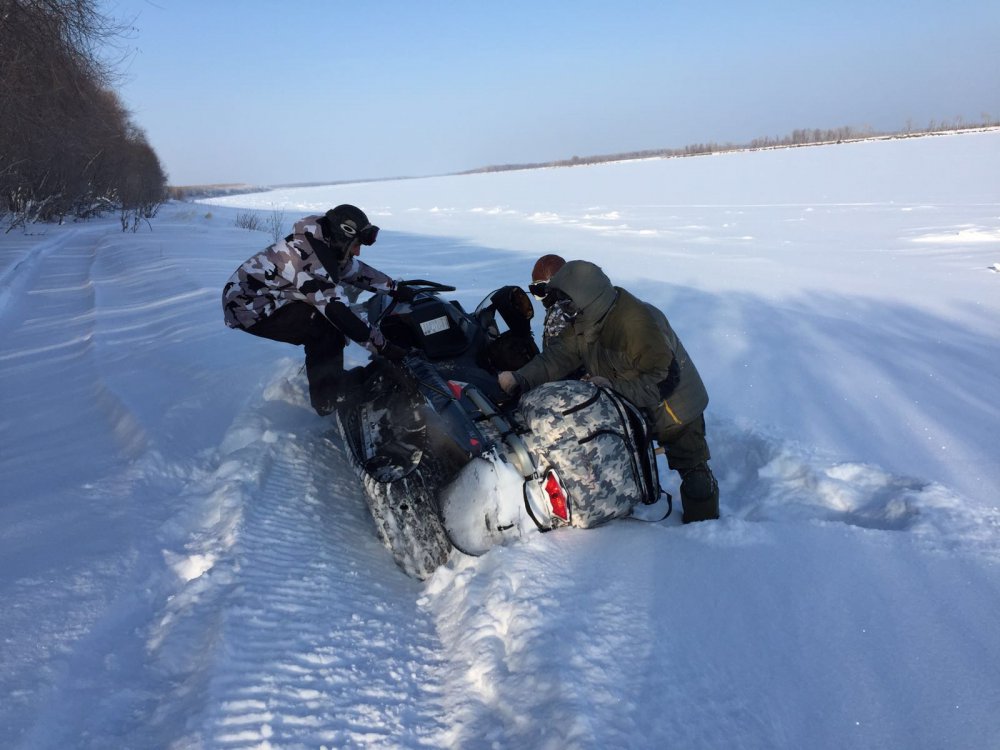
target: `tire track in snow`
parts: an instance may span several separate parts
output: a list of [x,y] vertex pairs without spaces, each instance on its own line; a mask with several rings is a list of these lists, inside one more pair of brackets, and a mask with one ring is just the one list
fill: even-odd
[[416,603],[420,585],[400,574],[375,536],[356,479],[337,438],[329,439],[330,422],[315,420],[303,402],[301,374],[290,372],[267,391],[268,403],[256,408],[229,431],[233,449],[224,455],[212,482],[200,489],[214,499],[205,506],[205,532],[195,531],[172,563],[181,576],[192,576],[166,612],[154,637],[162,661],[185,684],[159,718],[192,710],[190,743],[219,748],[264,744],[311,747],[435,747],[440,745],[439,647],[432,620]]
[[[4,478],[4,504],[0,535],[1,561],[19,593],[19,602],[0,613],[0,630],[17,635],[7,641],[2,666],[12,683],[27,685],[1,714],[14,735],[22,730],[42,744],[70,716],[78,716],[77,701],[91,691],[95,664],[116,673],[118,650],[107,648],[109,627],[130,628],[134,613],[142,609],[145,591],[135,584],[146,576],[137,550],[143,549],[157,513],[127,491],[131,484],[130,463],[147,445],[141,425],[103,376],[95,326],[100,303],[94,280],[95,261],[108,245],[109,224],[51,229],[52,237],[25,239],[25,259],[8,266],[0,279],[0,387],[7,407],[0,412],[0,471]],[[49,457],[40,473],[39,454]],[[61,654],[55,664],[46,650]],[[60,705],[56,722],[49,709]],[[95,654],[108,655],[103,664]],[[28,723],[34,709],[39,716]]]
[[[50,482],[64,477],[74,483],[82,477],[95,476],[112,463],[139,455],[146,446],[146,437],[138,421],[107,382],[101,371],[95,335],[97,296],[93,276],[94,263],[106,242],[107,226],[81,228],[36,246],[30,257],[3,276],[8,295],[19,298],[14,309],[31,311],[18,325],[4,325],[0,345],[0,369],[3,373],[2,390],[13,398],[24,398],[20,394],[43,392],[47,398],[35,400],[32,419],[14,424],[0,414],[0,427],[6,435],[18,438],[4,442],[0,466],[17,484],[19,471],[32,464],[23,453],[42,443],[62,459],[54,466]],[[75,444],[72,430],[55,429],[69,421],[89,423],[92,439],[107,446],[102,450]],[[93,455],[108,455],[107,466],[94,466]]]
[[40,240],[27,235],[14,241],[5,242],[5,255],[20,255],[20,259],[10,260],[3,259],[3,266],[0,270],[0,321],[3,318],[11,302],[18,296],[30,288],[47,258],[69,243],[77,241],[81,235],[102,231],[99,227],[73,227],[72,230]]

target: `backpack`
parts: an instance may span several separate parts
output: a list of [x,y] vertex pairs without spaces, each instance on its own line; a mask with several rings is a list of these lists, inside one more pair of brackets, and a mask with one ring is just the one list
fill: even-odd
[[567,495],[570,526],[588,528],[628,515],[637,503],[651,504],[659,500],[660,488],[651,438],[646,422],[639,409],[613,390],[577,380],[544,383],[521,396],[517,411],[518,420],[527,430],[520,436],[536,460],[540,474],[554,468]]

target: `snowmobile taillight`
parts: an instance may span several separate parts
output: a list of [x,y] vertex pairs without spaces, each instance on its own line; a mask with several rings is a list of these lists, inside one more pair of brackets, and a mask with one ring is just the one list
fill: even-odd
[[456,400],[461,400],[464,390],[466,384],[453,381],[447,381],[448,385],[454,396]]
[[567,523],[569,520],[569,513],[566,493],[561,484],[556,474],[553,470],[549,470],[546,474],[543,487],[548,497],[553,514]]

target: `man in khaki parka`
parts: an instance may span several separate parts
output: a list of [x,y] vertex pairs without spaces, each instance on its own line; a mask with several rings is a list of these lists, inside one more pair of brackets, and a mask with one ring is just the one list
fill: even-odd
[[670,468],[679,472],[682,481],[680,489],[684,523],[719,518],[719,488],[708,464],[710,453],[705,436],[704,412],[709,398],[699,373],[663,313],[613,284],[598,266],[586,261],[569,261],[550,278],[548,289],[558,297],[557,305],[570,323],[569,329],[547,344],[544,351],[515,372],[500,372],[499,383],[505,391],[526,390],[546,382],[562,379],[582,366],[591,381],[615,389],[643,410],[652,424],[658,442],[664,449]]

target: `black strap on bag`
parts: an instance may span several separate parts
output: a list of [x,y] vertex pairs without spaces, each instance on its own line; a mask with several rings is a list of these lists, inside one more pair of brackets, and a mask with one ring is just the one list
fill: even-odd
[[668,509],[666,513],[658,519],[646,519],[638,517],[634,515],[630,515],[626,517],[627,520],[631,520],[648,523],[659,523],[667,519],[671,515],[673,508],[671,493],[661,490],[661,494],[666,496]]

